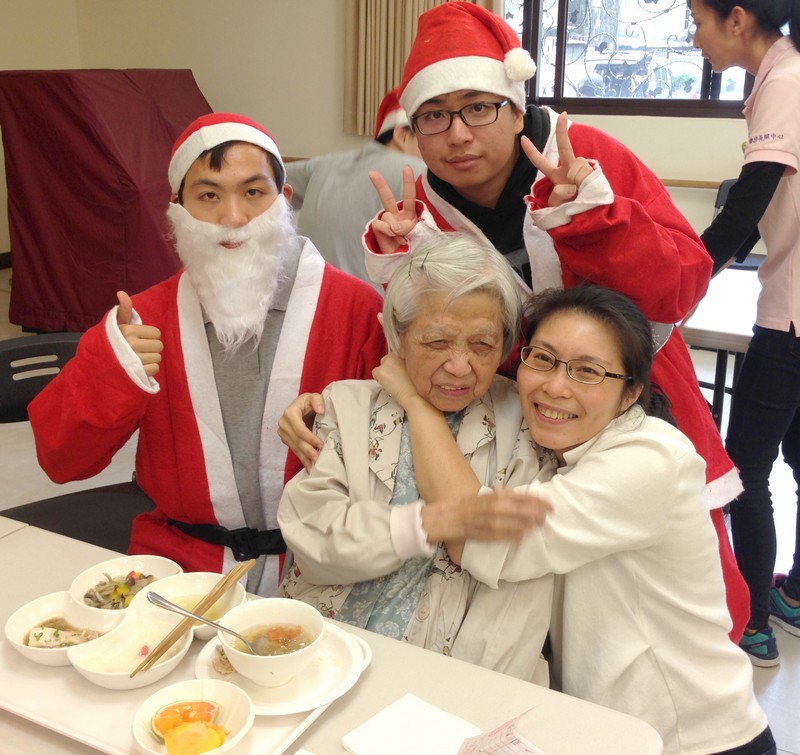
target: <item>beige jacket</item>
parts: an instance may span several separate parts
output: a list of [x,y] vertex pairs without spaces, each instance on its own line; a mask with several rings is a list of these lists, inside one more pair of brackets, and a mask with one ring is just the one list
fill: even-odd
[[[325,390],[326,409],[316,428],[325,445],[311,473],[302,472],[286,485],[279,507],[278,522],[295,561],[283,581],[282,594],[314,604],[326,615],[335,617],[356,582],[379,578],[398,569],[406,559],[427,554],[410,550],[413,539],[407,532],[415,527],[418,505],[390,507],[404,412],[375,381],[340,381]],[[521,584],[503,583],[498,590],[478,590],[478,583],[448,560],[442,547],[407,637],[413,643],[527,679],[532,679],[549,621],[552,586],[551,576]],[[457,443],[482,483],[490,486],[505,481],[507,461],[530,465],[530,479],[535,476],[538,462],[534,454],[514,453],[522,415],[514,382],[498,376],[485,396],[468,407],[457,436]],[[495,625],[499,643],[486,628]]]

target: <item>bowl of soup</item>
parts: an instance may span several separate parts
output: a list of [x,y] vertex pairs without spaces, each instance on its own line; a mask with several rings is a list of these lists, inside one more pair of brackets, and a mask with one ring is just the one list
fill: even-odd
[[5,626],[5,636],[10,645],[26,658],[42,665],[53,666],[63,666],[71,664],[66,654],[69,647],[92,642],[116,627],[125,615],[121,613],[90,611],[72,601],[68,591],[61,591],[40,597],[18,608],[7,620]]
[[168,558],[152,555],[138,555],[114,558],[86,569],[73,579],[69,591],[73,600],[94,610],[101,611],[117,611],[127,609],[137,592],[156,581],[182,572],[180,565]]
[[316,655],[325,630],[325,622],[321,614],[313,607],[301,601],[283,598],[261,598],[243,603],[228,612],[221,623],[241,635],[250,642],[258,654],[251,653],[241,641],[228,633],[219,631],[218,638],[230,663],[239,674],[262,686],[280,686],[301,674]]
[[[192,611],[204,596],[223,578],[222,574],[215,572],[186,572],[162,578],[144,587],[131,600],[130,607],[135,610],[152,609],[152,605],[147,598],[147,593],[153,591],[183,608]],[[247,597],[244,586],[237,582],[228,590],[203,614],[205,618],[217,622],[232,608],[244,602]],[[216,634],[216,630],[208,625],[196,622],[194,626],[194,636],[198,639],[206,641],[212,639]]]

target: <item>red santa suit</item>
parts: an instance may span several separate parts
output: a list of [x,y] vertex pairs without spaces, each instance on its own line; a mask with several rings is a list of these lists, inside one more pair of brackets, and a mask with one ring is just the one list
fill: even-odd
[[[670,399],[672,412],[681,430],[688,436],[707,463],[705,496],[718,536],[729,609],[733,620],[732,638],[739,639],[749,616],[747,587],[738,570],[724,524],[722,506],[737,496],[742,489],[737,473],[726,452],[699,386],[687,347],[673,324],[682,320],[704,295],[710,278],[711,260],[695,232],[676,208],[658,178],[625,146],[596,128],[570,123],[569,136],[575,155],[591,159],[596,170],[582,184],[574,200],[559,207],[547,207],[553,184],[539,172],[526,202],[529,208],[522,230],[532,272],[533,290],[576,285],[584,281],[602,285],[627,295],[640,307],[664,341],[654,360],[652,379]],[[382,255],[370,225],[364,236],[367,269],[375,281],[387,282],[399,256],[417,245],[432,232],[455,231],[473,234],[490,243],[480,228],[433,190],[425,175],[416,183],[418,223],[408,237],[409,247],[401,247],[396,254]],[[553,165],[560,161],[555,137],[557,113],[542,107],[550,116],[550,133],[542,152]],[[601,166],[592,160],[600,157]]]
[[[156,504],[155,510],[135,518],[129,553],[154,553],[174,559],[187,570],[227,571],[234,563],[232,550],[191,537],[168,523],[168,518],[190,524],[217,524],[230,529],[246,527],[222,418],[201,306],[188,277],[181,273],[132,298],[135,310],[143,323],[159,327],[164,347],[155,393],[135,383],[118,360],[108,332],[115,325],[115,310],[82,337],[76,355],[28,408],[42,468],[57,482],[89,478],[107,466],[116,452],[138,428],[136,481]],[[276,513],[283,484],[301,469],[300,461],[280,443],[276,423],[290,402],[302,391],[320,392],[332,380],[369,377],[387,349],[377,318],[383,300],[370,286],[328,265],[309,241],[305,240],[269,377],[260,448],[260,485],[268,529],[277,528]],[[271,595],[278,582],[281,556],[261,556],[267,559],[258,592]]]

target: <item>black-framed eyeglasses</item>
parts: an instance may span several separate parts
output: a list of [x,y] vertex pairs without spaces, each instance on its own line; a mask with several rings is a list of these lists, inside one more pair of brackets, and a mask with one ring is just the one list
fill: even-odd
[[580,383],[587,384],[599,384],[607,377],[633,382],[633,377],[609,372],[599,364],[585,360],[570,360],[566,361],[557,359],[554,354],[540,347],[526,346],[521,349],[521,358],[523,363],[536,371],[549,372],[556,368],[558,364],[564,364],[570,378]]
[[439,110],[433,110],[422,113],[411,118],[412,124],[420,135],[432,135],[445,132],[450,129],[454,117],[458,116],[467,126],[474,127],[489,125],[497,121],[500,109],[509,104],[509,100],[505,99],[499,102],[478,102],[467,105],[457,111]]

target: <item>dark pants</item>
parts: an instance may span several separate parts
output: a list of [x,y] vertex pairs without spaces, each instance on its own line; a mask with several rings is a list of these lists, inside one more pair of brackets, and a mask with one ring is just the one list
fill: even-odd
[[[756,326],[734,390],[726,441],[727,451],[740,473],[744,491],[731,505],[731,522],[734,550],[739,568],[749,588],[751,597],[750,627],[761,630],[768,625],[768,602],[776,554],[776,537],[769,483],[769,477],[780,447],[786,462],[792,470],[796,482],[800,485],[800,338],[796,337],[793,327],[788,333]],[[800,507],[798,507],[794,561],[784,588],[789,596],[800,598]]]
[[716,755],[776,755],[777,749],[773,736],[768,726],[763,732],[748,743],[744,745],[715,754]]

